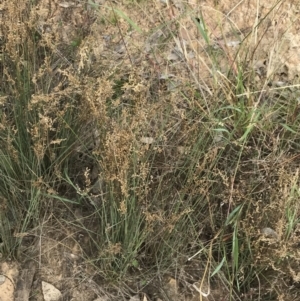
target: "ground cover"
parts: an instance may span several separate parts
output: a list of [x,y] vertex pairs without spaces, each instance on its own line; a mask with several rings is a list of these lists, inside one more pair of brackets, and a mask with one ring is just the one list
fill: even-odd
[[300,275],[299,180],[299,112],[300,104],[299,81],[299,4],[295,1],[154,1],[104,1],[11,1],[2,1],[0,8],[1,52],[0,115],[0,176],[1,300],[46,300],[46,288],[50,284],[60,291],[62,300],[227,300],[298,300]]

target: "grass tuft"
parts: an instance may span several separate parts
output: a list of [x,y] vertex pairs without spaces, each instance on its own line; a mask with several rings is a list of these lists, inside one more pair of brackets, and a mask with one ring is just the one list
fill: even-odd
[[[4,1],[1,10],[6,10],[1,19],[0,106],[0,223],[1,253],[5,258],[13,256],[19,259],[24,255],[24,237],[33,236],[48,223],[69,238],[79,232],[84,234],[84,242],[80,246],[80,259],[94,271],[86,276],[128,292],[143,292],[154,298],[153,287],[163,296],[167,295],[164,280],[167,275],[179,283],[179,299],[191,294],[229,300],[276,300],[284,295],[286,299],[300,297],[297,290],[299,259],[297,254],[299,223],[299,83],[285,53],[293,50],[287,39],[293,35],[293,21],[285,31],[273,25],[285,7],[282,0],[267,9],[243,3],[230,7],[214,4],[193,6],[151,1],[128,1],[117,7],[111,0],[107,6],[90,1],[84,5],[61,4],[53,11],[42,1],[21,4],[16,1]],[[245,15],[245,28],[241,28],[240,14]],[[277,56],[280,52],[286,61]]]

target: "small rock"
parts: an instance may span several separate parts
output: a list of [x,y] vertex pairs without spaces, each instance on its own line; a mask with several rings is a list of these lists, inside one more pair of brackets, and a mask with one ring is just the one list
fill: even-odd
[[261,228],[261,232],[265,237],[270,238],[278,239],[278,235],[272,228],[266,227],[262,229]]
[[44,299],[46,301],[58,301],[61,299],[62,295],[60,291],[52,285],[46,282],[42,281],[42,288]]
[[140,141],[145,144],[150,144],[154,143],[154,138],[150,137],[141,137]]
[[5,282],[6,278],[4,275],[0,275],[0,285],[1,285]]

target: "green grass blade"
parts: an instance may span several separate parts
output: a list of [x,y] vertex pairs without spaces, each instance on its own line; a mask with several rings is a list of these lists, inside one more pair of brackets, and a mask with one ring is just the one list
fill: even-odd
[[225,225],[229,225],[232,221],[233,222],[236,217],[241,209],[243,205],[244,204],[241,204],[237,206],[229,215],[225,223]]
[[199,19],[199,22],[197,19],[193,18],[192,18],[198,29],[201,35],[204,39],[207,44],[209,45],[210,43],[209,37],[207,31],[204,21],[202,17],[202,15]]
[[122,11],[115,8],[114,9],[114,10],[117,14],[128,22],[137,32],[142,33],[143,33],[143,32],[139,26],[131,19],[123,12]]
[[211,275],[211,277],[212,277],[219,272],[223,265],[226,259],[225,256],[224,256],[222,260],[218,265]]
[[297,132],[287,125],[283,123],[280,123],[280,125],[281,125],[287,130],[295,134],[299,134]]

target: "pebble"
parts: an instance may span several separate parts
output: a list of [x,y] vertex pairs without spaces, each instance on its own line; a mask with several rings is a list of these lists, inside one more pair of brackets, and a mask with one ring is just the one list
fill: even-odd
[[1,285],[5,282],[6,278],[4,275],[0,275],[0,285]]
[[278,239],[278,235],[272,228],[266,227],[264,228],[263,229],[262,227],[261,232],[265,237],[270,238]]

